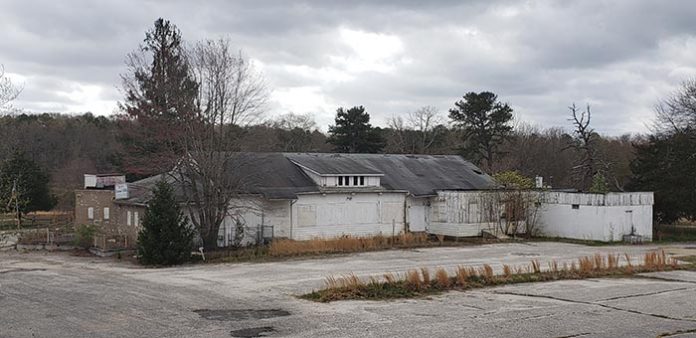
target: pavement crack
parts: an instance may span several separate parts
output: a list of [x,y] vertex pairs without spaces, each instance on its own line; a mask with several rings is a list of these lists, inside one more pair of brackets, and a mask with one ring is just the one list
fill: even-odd
[[668,337],[685,334],[688,333],[696,333],[696,327],[695,329],[679,330],[672,332],[663,333],[657,336],[658,338],[663,337]]
[[39,268],[13,268],[15,269],[0,270],[0,274],[10,273],[15,272],[25,272],[40,271],[44,271],[47,269]]
[[678,283],[683,283],[696,284],[696,281],[692,281],[682,280],[674,278],[668,278],[660,276],[636,275],[635,278],[640,278],[656,280],[669,282]]
[[692,322],[696,322],[696,319],[677,318],[659,314],[648,313],[635,310],[627,309],[622,308],[605,304],[568,299],[560,298],[552,296],[545,295],[531,294],[522,293],[508,292],[497,291],[496,294],[501,294],[514,295],[526,297],[549,299],[554,300],[571,303],[597,306],[613,310],[642,315],[650,316],[658,318],[679,321]]
[[621,296],[614,297],[597,300],[597,302],[608,301],[622,299],[637,297],[654,295],[667,293],[677,291],[682,291],[690,289],[691,288],[685,287],[684,288],[680,288],[667,290],[663,290],[659,291],[646,293],[636,294]]
[[591,334],[589,333],[577,333],[579,334],[574,334],[570,335],[555,337],[558,338],[572,338],[584,336]]

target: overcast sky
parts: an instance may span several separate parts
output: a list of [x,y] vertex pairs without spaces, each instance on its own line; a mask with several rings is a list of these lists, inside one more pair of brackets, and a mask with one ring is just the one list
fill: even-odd
[[323,130],[332,122],[337,106],[365,105],[375,124],[383,126],[387,118],[431,104],[444,114],[467,91],[492,91],[514,108],[517,120],[544,126],[568,126],[568,104],[592,104],[594,128],[606,134],[646,132],[655,102],[674,90],[683,80],[696,74],[696,1],[641,1],[637,0],[575,1],[423,1],[419,0],[365,1],[219,1],[63,0],[57,1],[1,0],[0,5],[0,62],[13,79],[25,87],[14,106],[33,112],[91,112],[101,115],[113,114],[122,95],[119,91],[119,74],[124,72],[124,56],[139,45],[156,18],[162,17],[176,24],[187,42],[205,38],[227,37],[250,57],[265,76],[272,90],[268,116],[289,112],[312,113]]

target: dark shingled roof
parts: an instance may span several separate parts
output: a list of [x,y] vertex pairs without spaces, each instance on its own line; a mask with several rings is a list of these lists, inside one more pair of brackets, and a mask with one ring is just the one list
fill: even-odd
[[[229,170],[231,174],[240,175],[246,183],[244,191],[249,194],[259,194],[268,199],[296,199],[299,193],[321,192],[321,190],[296,163],[324,175],[381,175],[381,185],[384,190],[406,191],[415,196],[435,195],[438,190],[483,190],[495,188],[494,180],[471,163],[456,155],[410,155],[388,154],[326,154],[304,153],[237,153],[230,156],[237,156],[245,163]],[[150,190],[162,175],[158,175],[138,181],[129,184],[129,198],[118,202],[144,204],[150,197]],[[185,200],[181,189],[174,188],[180,200]]]
[[374,167],[369,161],[365,161],[363,154],[345,154],[323,153],[287,153],[284,155],[292,161],[301,165],[321,175],[351,175],[382,175],[385,173]]
[[[414,155],[392,154],[318,154],[288,153],[284,155],[293,161],[310,168],[325,168],[323,172],[316,170],[321,174],[341,174],[340,169],[345,169],[345,174],[385,174],[381,179],[381,186],[388,190],[400,190],[407,191],[413,195],[418,196],[435,195],[438,190],[481,190],[492,189],[495,185],[493,179],[471,163],[456,155]],[[369,168],[366,172],[354,172],[360,168]]]

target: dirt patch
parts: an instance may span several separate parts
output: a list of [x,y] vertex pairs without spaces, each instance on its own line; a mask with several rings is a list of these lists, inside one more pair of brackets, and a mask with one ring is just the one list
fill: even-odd
[[230,335],[233,337],[249,338],[260,337],[265,337],[270,335],[276,332],[274,328],[270,326],[263,326],[265,327],[260,327],[248,328],[230,331]]
[[258,319],[266,319],[278,317],[289,316],[291,312],[279,309],[262,309],[258,310],[254,309],[219,309],[215,310],[207,309],[198,309],[193,311],[203,318],[208,320],[227,321],[238,321]]

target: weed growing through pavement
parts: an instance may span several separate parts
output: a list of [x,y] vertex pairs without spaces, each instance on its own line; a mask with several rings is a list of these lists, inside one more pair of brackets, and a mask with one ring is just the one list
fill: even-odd
[[357,275],[351,274],[336,278],[332,276],[327,277],[323,289],[301,296],[306,299],[324,302],[352,299],[385,299],[415,297],[450,290],[464,290],[506,284],[548,281],[566,279],[576,279],[632,275],[636,273],[694,268],[695,264],[680,264],[662,251],[645,253],[641,264],[634,263],[628,254],[622,256],[610,254],[605,256],[599,254],[583,257],[569,264],[566,262],[559,266],[556,260],[548,261],[548,269],[542,270],[538,260],[532,260],[529,265],[515,268],[508,265],[502,265],[502,274],[495,274],[493,268],[487,264],[477,268],[458,265],[452,274],[443,268],[436,269],[432,280],[429,268],[424,267],[407,271],[403,276],[387,273],[380,278],[371,278],[365,283]]

